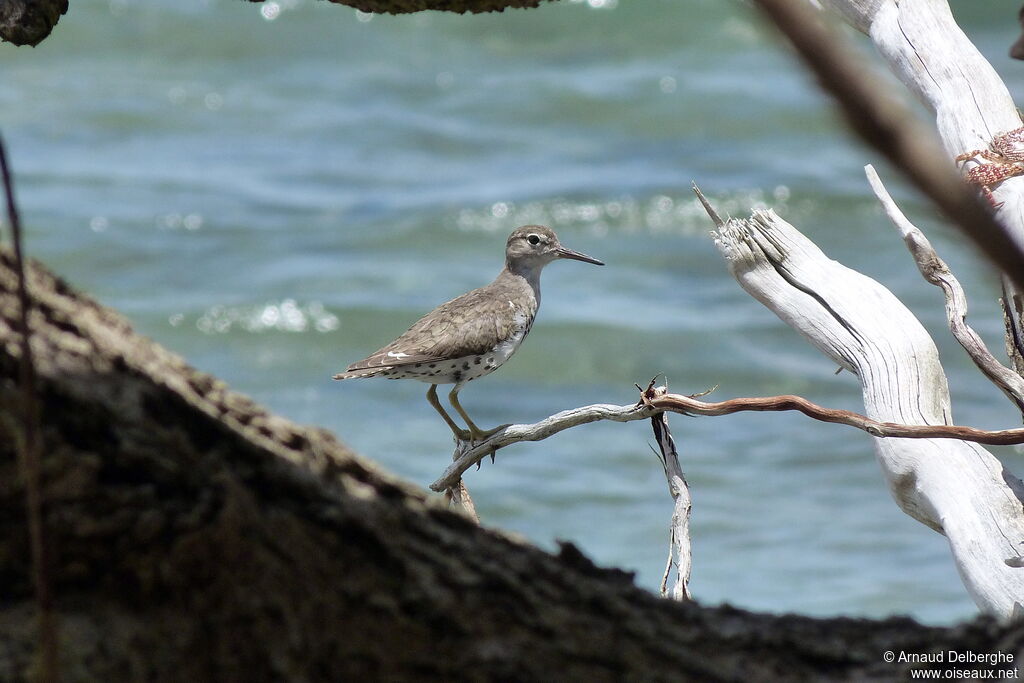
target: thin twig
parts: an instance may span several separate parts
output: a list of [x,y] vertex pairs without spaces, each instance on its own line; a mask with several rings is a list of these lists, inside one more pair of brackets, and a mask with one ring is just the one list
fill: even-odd
[[453,486],[465,471],[502,447],[524,441],[539,441],[571,427],[592,422],[606,420],[624,422],[649,418],[658,411],[639,404],[624,406],[608,404],[595,404],[558,413],[533,424],[513,424],[498,432],[480,443],[459,442],[454,455],[454,461],[445,471],[439,479],[429,486],[435,492],[443,492]]
[[58,648],[53,596],[49,575],[49,565],[42,510],[41,469],[40,407],[36,393],[36,375],[31,348],[29,319],[30,303],[27,287],[20,218],[15,202],[12,176],[7,159],[4,142],[0,137],[0,171],[2,175],[18,280],[17,289],[20,310],[17,322],[21,348],[20,371],[20,387],[22,395],[22,422],[23,436],[19,441],[20,467],[26,490],[26,505],[33,575],[39,612],[39,627],[41,664],[40,679],[47,682],[58,681]]
[[[692,505],[688,485],[681,467],[675,442],[669,427],[666,413],[662,412],[651,417],[652,428],[660,450],[659,457],[669,485],[669,491],[674,503],[670,526],[669,553],[668,560],[661,584],[661,595],[679,601],[692,599],[689,589],[692,561],[689,527]],[[667,387],[655,387],[653,378],[642,395],[650,399],[667,394]],[[676,579],[670,593],[667,586],[673,565],[676,569]]]
[[966,323],[967,311],[967,300],[964,290],[945,262],[941,259],[923,232],[908,220],[889,194],[872,165],[866,165],[865,172],[870,185],[888,217],[901,234],[919,270],[926,281],[941,288],[945,296],[945,310],[951,332],[984,375],[991,381],[1024,413],[1024,378],[1000,363],[988,349],[981,337]]
[[946,216],[1020,287],[1024,287],[1024,249],[996,219],[971,188],[959,178],[934,131],[922,125],[908,108],[893,98],[862,60],[854,56],[845,39],[824,24],[821,11],[813,10],[809,3],[790,0],[754,0],[790,41],[809,69],[817,75],[821,86],[835,98],[852,129],[887,158],[942,210]]
[[881,422],[851,411],[825,408],[796,395],[783,395],[767,397],[736,398],[718,402],[703,402],[692,397],[675,394],[667,394],[656,398],[642,398],[637,404],[627,405],[596,404],[560,412],[534,424],[514,424],[477,444],[461,444],[454,461],[430,487],[433,491],[442,492],[454,485],[465,471],[499,448],[525,441],[538,441],[575,426],[602,420],[626,422],[650,418],[658,412],[666,411],[695,416],[719,416],[748,411],[776,412],[781,411],[798,411],[816,420],[854,427],[878,438],[894,437],[905,438],[947,438],[992,445],[1010,445],[1024,443],[1024,428],[988,431],[971,427],[954,425],[907,425],[890,422]]
[[453,504],[461,508],[476,524],[480,524],[479,516],[475,508],[475,505],[463,480],[460,478],[455,486],[449,488],[446,492],[449,504]]

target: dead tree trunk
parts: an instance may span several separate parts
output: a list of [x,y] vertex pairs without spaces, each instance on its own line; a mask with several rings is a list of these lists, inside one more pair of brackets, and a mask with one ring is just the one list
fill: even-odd
[[[955,629],[925,628],[906,618],[883,621],[766,616],[661,600],[634,586],[628,573],[597,568],[569,544],[553,556],[443,509],[439,500],[356,457],[327,433],[276,417],[132,330],[124,320],[35,265],[30,272],[32,342],[43,409],[43,487],[46,534],[60,627],[61,667],[67,680],[239,680],[536,680],[556,677],[574,680],[720,680],[825,678],[892,679],[907,666],[883,662],[882,652],[960,650],[1021,652],[1021,631],[986,620]],[[0,681],[30,679],[36,640],[22,487],[14,459],[19,434],[15,278],[7,251],[0,255]]]

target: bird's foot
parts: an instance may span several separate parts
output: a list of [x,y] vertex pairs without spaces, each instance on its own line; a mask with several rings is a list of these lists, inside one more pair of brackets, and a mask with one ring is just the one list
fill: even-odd
[[470,430],[453,427],[452,428],[453,433],[457,441],[470,443],[474,440],[473,435]]
[[482,441],[505,429],[513,423],[507,423],[488,430],[482,430],[478,428],[472,428],[470,430],[473,441]]
[[453,432],[457,440],[461,442],[467,442],[472,445],[480,443],[497,433],[509,427],[513,423],[507,423],[491,429],[483,430],[473,425],[469,429],[453,428]]

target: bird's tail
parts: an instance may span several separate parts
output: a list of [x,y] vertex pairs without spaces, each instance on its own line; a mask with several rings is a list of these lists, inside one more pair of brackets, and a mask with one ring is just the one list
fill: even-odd
[[333,375],[333,380],[342,380],[356,378],[364,378],[376,376],[382,372],[390,369],[390,367],[378,367],[376,368],[362,368],[353,370],[349,370]]

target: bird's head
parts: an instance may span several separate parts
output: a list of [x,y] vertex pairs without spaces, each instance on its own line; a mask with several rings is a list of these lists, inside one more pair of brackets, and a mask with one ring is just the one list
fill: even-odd
[[553,230],[544,226],[530,225],[518,228],[509,236],[506,248],[506,266],[510,271],[524,274],[533,271],[537,271],[545,265],[557,259],[573,259],[597,265],[605,265],[602,261],[562,246]]

